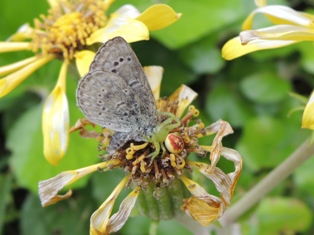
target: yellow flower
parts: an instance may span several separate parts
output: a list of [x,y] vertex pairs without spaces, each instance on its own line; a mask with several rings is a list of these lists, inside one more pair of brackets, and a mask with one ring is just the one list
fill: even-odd
[[313,91],[308,102],[304,110],[302,120],[302,128],[306,128],[309,129],[314,130],[314,97],[314,93]]
[[105,14],[113,0],[76,0],[72,1],[62,0],[49,0],[50,8],[47,16],[40,15],[40,19],[34,19],[34,28],[27,24],[22,25],[17,32],[13,35],[5,42],[0,42],[0,53],[27,50],[34,52],[34,56],[18,62],[5,66],[0,67],[0,76],[4,76],[0,79],[0,98],[9,93],[35,71],[50,61],[56,59],[62,60],[63,64],[60,73],[57,85],[50,95],[45,103],[42,120],[44,141],[44,154],[49,163],[56,166],[67,150],[68,136],[69,117],[65,83],[66,77],[66,73],[68,65],[75,62],[80,76],[85,75],[95,53],[89,49],[96,43],[103,43],[116,36],[122,36],[129,42],[149,39],[149,30],[157,30],[168,26],[180,18],[181,14],[174,12],[172,8],[164,4],[157,4],[150,7],[141,14],[133,5],[124,5],[108,18]]
[[[94,212],[90,219],[90,235],[109,234],[117,231],[124,225],[136,203],[139,207],[140,212],[156,221],[161,220],[167,220],[181,216],[185,213],[205,227],[221,216],[230,203],[237,181],[242,169],[242,158],[235,150],[223,147],[222,142],[223,137],[233,132],[232,128],[227,122],[220,120],[206,127],[202,121],[196,118],[200,113],[194,106],[190,105],[197,95],[192,89],[183,85],[167,98],[160,98],[159,93],[163,68],[156,66],[143,68],[155,97],[158,112],[169,113],[179,120],[180,125],[175,125],[166,138],[158,144],[164,146],[155,158],[147,157],[156,150],[153,142],[138,142],[132,141],[111,154],[106,152],[110,139],[115,133],[105,127],[99,135],[94,131],[89,131],[84,128],[90,123],[85,119],[79,121],[70,131],[79,130],[82,137],[96,138],[99,142],[100,149],[105,151],[103,155],[104,162],[80,169],[63,172],[53,178],[39,182],[39,194],[42,206],[47,206],[72,196],[70,191],[64,195],[58,195],[59,191],[87,174],[100,170],[105,171],[120,168],[124,169],[126,175],[100,207]],[[198,183],[188,177],[195,169],[213,182],[220,196],[211,195]],[[129,188],[132,182],[134,188],[121,204],[118,211],[111,215],[114,204],[123,187]],[[221,156],[233,162],[235,166],[234,171],[227,174],[216,166]],[[193,153],[205,157],[209,151],[211,164],[193,161],[189,159],[189,154]],[[205,146],[198,143],[200,137],[216,134],[211,145]],[[166,115],[158,115],[160,125],[169,120]],[[171,122],[167,127],[174,126]]]
[[[276,48],[285,46],[304,41],[314,41],[314,15],[296,11],[286,6],[276,5],[272,5],[264,6],[264,1],[258,1],[260,7],[251,13],[244,22],[242,26],[243,30],[238,37],[236,37],[228,41],[222,48],[222,56],[227,60],[231,60],[254,51]],[[307,104],[303,114],[302,123],[302,128],[306,128],[314,130],[314,121],[313,117],[314,113],[313,100],[313,92]],[[252,30],[253,19],[256,13],[262,13],[275,25],[265,28],[254,30]]]
[[[269,5],[258,8],[251,13],[244,22],[242,26],[243,30],[238,37],[236,37],[228,41],[222,48],[222,56],[227,60],[231,60],[254,51],[276,48],[285,46],[303,41],[314,41],[314,22],[313,24],[314,15],[296,11],[286,6],[276,5]],[[260,29],[252,30],[253,19],[256,13],[261,13],[276,25]]]

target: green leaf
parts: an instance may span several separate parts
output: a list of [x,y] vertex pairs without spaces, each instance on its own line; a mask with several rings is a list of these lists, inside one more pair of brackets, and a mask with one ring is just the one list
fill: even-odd
[[208,95],[206,105],[207,103],[206,109],[207,113],[215,120],[222,119],[229,122],[234,127],[240,126],[244,124],[252,114],[252,113],[244,100],[235,92],[231,88],[224,84],[221,84],[214,88]]
[[261,235],[265,234],[270,235],[275,235],[279,234],[284,231],[284,234],[295,234],[299,232],[305,231],[311,224],[313,217],[311,210],[305,203],[300,200],[293,198],[273,197],[275,198],[266,198],[260,203],[256,212],[254,216],[254,223],[250,220],[248,220],[242,224],[243,233],[253,235]]
[[270,73],[259,73],[248,76],[241,81],[240,86],[241,90],[246,97],[251,100],[260,103],[275,103],[280,101],[287,97],[289,89],[291,91],[290,83],[287,81],[280,78],[274,74]]
[[[177,12],[183,13],[182,17],[174,24],[164,29],[157,31],[151,33],[153,37],[160,41],[168,47],[173,49],[182,47],[195,41],[222,27],[229,22],[233,22],[242,17],[244,10],[241,5],[232,0],[218,1],[199,0],[189,1],[182,1],[170,0],[165,2]],[[211,20],[216,19],[218,20]]]
[[163,77],[161,87],[161,96],[167,95],[168,96],[174,92],[177,88],[183,84],[186,84],[192,81],[196,78],[195,74],[184,64],[179,60],[177,55],[172,51],[166,48],[154,40],[150,40],[149,42],[145,41],[138,42],[132,43],[132,47],[141,62],[142,66],[148,66],[155,65],[162,66],[164,69]]
[[310,194],[313,198],[314,194],[314,181],[313,172],[314,158],[312,157],[310,157],[305,163],[300,166],[295,170],[293,179],[299,191],[308,194]]
[[23,206],[21,213],[21,226],[22,234],[42,235],[45,234],[69,234],[84,235],[89,234],[89,219],[95,207],[93,204],[93,200],[88,196],[88,191],[85,196],[82,192],[75,197],[76,198],[71,198],[65,201],[58,202],[57,204],[44,208],[41,207],[39,200],[36,195],[29,194]]
[[217,36],[216,38],[214,34],[204,38],[200,41],[196,43],[191,44],[185,47],[180,49],[180,56],[181,60],[185,62],[192,69],[198,74],[207,73],[215,73],[219,71],[222,67],[224,63],[224,61],[221,56],[221,53],[216,46]]
[[[236,146],[244,161],[247,168],[255,171],[264,167],[275,167],[294,151],[304,139],[304,133],[295,126],[291,126],[289,120],[278,119],[268,116],[260,116],[249,120],[245,125],[243,134]],[[294,136],[294,138],[290,138],[290,134]]]
[[314,70],[313,66],[314,60],[314,56],[312,52],[313,51],[308,49],[313,47],[313,43],[311,42],[304,42],[297,45],[298,48],[302,54],[301,61],[301,65],[305,70],[311,74],[314,74]]
[[5,223],[5,217],[8,212],[7,213],[6,209],[8,205],[8,200],[10,195],[10,191],[12,183],[12,175],[11,173],[7,173],[7,174],[0,175],[0,234],[1,234],[3,226]]

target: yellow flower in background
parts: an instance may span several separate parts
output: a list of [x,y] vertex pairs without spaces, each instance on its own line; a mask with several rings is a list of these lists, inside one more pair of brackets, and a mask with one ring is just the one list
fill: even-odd
[[[199,112],[194,106],[190,105],[197,95],[193,90],[184,85],[177,89],[171,96],[160,98],[159,94],[163,68],[156,66],[144,67],[144,71],[154,95],[158,112],[168,112],[180,119],[180,125],[171,130],[162,144],[167,149],[161,152],[154,158],[148,157],[155,149],[150,142],[136,142],[132,141],[111,154],[107,154],[107,148],[114,131],[104,128],[101,133],[86,130],[84,126],[91,124],[85,119],[78,121],[71,131],[80,130],[81,136],[98,139],[99,148],[106,153],[102,155],[104,162],[76,170],[65,171],[50,179],[39,182],[39,194],[42,206],[48,206],[71,196],[72,192],[70,189],[65,195],[57,195],[64,187],[73,183],[86,175],[96,171],[105,171],[120,168],[124,169],[126,175],[100,207],[93,213],[90,219],[90,235],[109,234],[117,231],[124,225],[136,203],[141,214],[149,217],[156,221],[176,218],[185,214],[198,221],[201,225],[206,226],[221,216],[230,203],[237,181],[242,169],[242,159],[238,152],[232,149],[223,147],[222,142],[223,137],[233,132],[232,128],[227,122],[220,120],[206,127],[198,118]],[[204,187],[190,178],[194,171],[198,171],[206,178],[213,182],[220,196],[214,196],[207,192]],[[113,206],[122,189],[131,185],[133,189],[120,205],[119,210],[112,215]],[[233,162],[235,167],[233,172],[226,173],[216,166],[221,156]],[[189,157],[190,153],[194,153],[202,157],[206,156],[209,151],[211,164],[193,161]],[[211,145],[200,145],[197,141],[201,138],[212,134],[216,134]],[[161,114],[158,123],[163,123],[165,117]]]
[[157,4],[150,7],[141,14],[133,5],[124,5],[108,18],[105,13],[114,0],[76,0],[72,1],[62,0],[48,0],[50,7],[47,16],[40,15],[40,19],[34,19],[34,28],[27,24],[20,27],[20,29],[5,42],[0,42],[0,53],[27,50],[34,51],[34,56],[12,64],[0,67],[0,98],[9,93],[35,71],[50,61],[55,59],[62,60],[63,64],[60,73],[57,84],[53,91],[47,99],[44,106],[42,119],[44,143],[44,154],[49,163],[56,166],[66,152],[69,138],[68,132],[69,120],[69,114],[66,93],[66,76],[69,63],[75,63],[79,73],[82,77],[86,73],[95,53],[89,48],[96,43],[103,43],[116,36],[120,36],[124,37],[126,41],[131,42],[149,39],[149,30],[157,30],[168,26],[180,18],[181,14],[174,12],[172,8],[163,4]]
[[[303,41],[314,41],[314,15],[296,11],[286,6],[276,5],[269,5],[258,8],[251,13],[244,22],[242,26],[243,30],[238,37],[236,37],[228,41],[222,48],[222,56],[227,60],[231,60],[254,51],[276,48],[285,46]],[[253,30],[252,27],[254,16],[258,13],[263,13],[271,22],[275,24],[274,26]]]
[[[263,1],[257,1],[260,7],[253,11],[244,22],[242,26],[243,31],[236,37],[228,41],[222,48],[222,56],[227,60],[231,60],[246,54],[256,51],[281,47],[304,41],[314,41],[314,15],[296,11],[286,6],[276,5],[272,5],[264,6],[265,2]],[[302,128],[314,129],[313,93],[307,104],[303,114],[302,123]],[[263,13],[271,22],[275,24],[274,26],[253,30],[252,28],[254,16],[258,13]]]
[[308,102],[304,110],[302,120],[302,128],[306,128],[309,129],[314,130],[314,93],[313,91]]

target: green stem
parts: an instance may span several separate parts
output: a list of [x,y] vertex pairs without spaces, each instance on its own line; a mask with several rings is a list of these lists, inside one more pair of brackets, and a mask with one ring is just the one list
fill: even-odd
[[225,211],[224,215],[218,221],[224,226],[231,224],[235,221],[248,210],[254,206],[258,202],[267,194],[287,177],[299,166],[306,160],[311,157],[314,153],[314,144],[310,144],[309,139],[308,139],[297,149],[281,164],[271,172],[231,207]]
[[149,231],[149,235],[157,235],[157,231],[159,222],[160,221],[152,220],[150,224]]

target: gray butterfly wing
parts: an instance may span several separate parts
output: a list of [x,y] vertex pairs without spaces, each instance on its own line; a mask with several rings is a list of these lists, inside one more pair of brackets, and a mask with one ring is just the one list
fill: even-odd
[[134,92],[139,99],[145,104],[145,110],[142,117],[144,126],[157,126],[157,116],[156,105],[154,97],[147,79],[145,75],[141,65],[132,49],[128,43],[121,37],[117,37],[110,40],[103,45],[98,51],[90,67],[90,71],[96,71],[100,70],[104,71],[108,71],[116,74],[122,78]]
[[139,133],[129,132],[116,132],[112,137],[110,141],[110,143],[107,150],[109,154],[112,154],[117,150],[124,146],[129,140],[138,141],[145,141],[145,140],[142,135],[137,134]]
[[146,107],[139,98],[121,77],[114,73],[103,71],[94,71],[90,72],[80,80],[77,90],[77,103],[85,115],[87,119],[103,127],[106,127],[114,131],[138,133],[143,126],[143,118],[146,114]]

